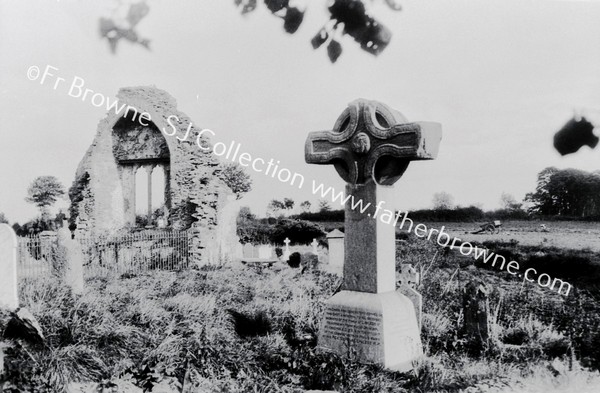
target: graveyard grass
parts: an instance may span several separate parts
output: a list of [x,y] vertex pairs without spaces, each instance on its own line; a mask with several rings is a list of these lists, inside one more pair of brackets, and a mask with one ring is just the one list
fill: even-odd
[[[593,335],[594,327],[600,325],[597,307],[584,289],[566,299],[530,284],[521,289],[521,282],[492,270],[470,267],[473,262],[454,255],[442,256],[433,244],[409,236],[398,245],[397,261],[415,264],[423,277],[418,289],[423,295],[423,340],[426,356],[411,373],[403,374],[386,371],[377,366],[362,365],[315,349],[315,339],[324,301],[334,293],[340,282],[337,276],[317,270],[305,271],[284,267],[279,271],[230,267],[210,268],[174,273],[156,271],[137,276],[95,277],[87,281],[84,295],[76,297],[53,277],[26,279],[20,290],[21,304],[29,309],[39,321],[46,337],[46,345],[36,345],[22,341],[5,347],[5,367],[10,384],[5,385],[6,391],[62,391],[69,383],[73,391],[92,391],[98,387],[128,389],[134,386],[161,391],[244,392],[301,392],[308,389],[329,389],[344,392],[400,392],[495,391],[600,391],[600,376],[592,370],[600,365],[600,334]],[[482,355],[476,355],[460,335],[462,287],[471,278],[480,278],[494,289],[490,297],[493,341]],[[519,246],[499,244],[499,248],[517,250]],[[2,314],[0,324],[4,325],[10,315]]]

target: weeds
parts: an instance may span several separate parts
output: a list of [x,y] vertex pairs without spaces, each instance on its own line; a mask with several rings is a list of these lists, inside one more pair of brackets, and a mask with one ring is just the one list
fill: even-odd
[[[440,255],[435,245],[410,238],[398,244],[398,262],[412,263],[424,273],[417,289],[424,295],[422,340],[427,354],[413,373],[403,374],[386,371],[376,365],[362,365],[316,348],[324,301],[334,293],[340,282],[338,277],[309,268],[303,275],[299,269],[284,267],[278,271],[267,269],[261,272],[235,267],[225,267],[173,273],[155,271],[148,274],[124,277],[98,277],[90,279],[83,295],[75,296],[54,277],[24,280],[19,298],[39,321],[47,338],[45,347],[10,345],[5,348],[5,391],[61,392],[73,381],[85,386],[113,388],[132,384],[149,390],[154,386],[170,386],[174,389],[209,392],[298,392],[309,389],[335,390],[346,392],[433,392],[456,391],[492,384],[517,389],[532,386],[541,379],[552,378],[558,386],[580,386],[580,380],[596,383],[597,379],[570,356],[574,353],[584,366],[600,365],[600,314],[591,292],[579,291],[571,298],[551,297],[530,286],[521,290],[519,282],[487,270],[465,267],[464,258]],[[481,278],[497,289],[490,294],[492,342],[482,356],[470,356],[460,332],[462,321],[462,287],[471,278]],[[526,258],[538,251],[513,244],[506,245]],[[6,314],[0,316],[0,330],[5,328]]]

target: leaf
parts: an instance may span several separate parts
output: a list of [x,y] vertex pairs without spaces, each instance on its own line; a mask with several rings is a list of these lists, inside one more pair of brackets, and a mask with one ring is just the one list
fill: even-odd
[[289,3],[289,0],[264,0],[265,4],[269,10],[273,13],[275,13],[283,9],[284,8],[288,7]]
[[297,8],[293,7],[292,8],[288,8],[287,12],[284,18],[284,28],[286,32],[292,34],[296,32],[301,24],[305,13]]
[[112,19],[104,18],[100,18],[100,24],[99,29],[100,27],[100,33],[101,37],[107,37],[110,32],[116,29],[116,27]]
[[149,12],[149,7],[143,0],[142,2],[136,3],[131,5],[128,12],[127,19],[131,27],[133,27],[137,25],[141,19],[143,19]]
[[255,10],[257,6],[257,0],[235,0],[235,5],[239,7],[240,6],[242,6],[242,10],[241,12],[242,14],[246,14]]
[[392,9],[396,11],[400,11],[402,8],[402,7],[397,0],[385,0],[388,6]]
[[325,28],[323,28],[312,38],[311,42],[313,49],[317,49],[318,48],[324,43],[325,43],[329,36]]
[[366,27],[370,19],[366,12],[364,4],[359,0],[335,0],[329,8],[332,20],[336,20],[341,23],[344,23],[344,30],[349,34],[353,36],[357,34]]
[[335,63],[341,54],[342,52],[342,48],[341,44],[337,41],[335,40],[331,40],[327,47],[328,56],[331,62]]

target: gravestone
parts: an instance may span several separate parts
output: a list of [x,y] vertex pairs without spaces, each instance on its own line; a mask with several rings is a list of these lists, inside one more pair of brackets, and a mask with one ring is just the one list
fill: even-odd
[[71,239],[71,233],[65,226],[58,231],[58,238],[59,244],[64,253],[65,259],[65,266],[64,279],[66,284],[71,288],[73,293],[78,294],[82,294],[84,290],[83,261],[84,257],[81,248],[81,246],[78,241]]
[[254,258],[258,256],[256,255],[255,254],[255,248],[252,244],[248,243],[244,244],[242,252],[243,256],[243,258]]
[[272,258],[273,254],[273,250],[271,246],[267,245],[260,245],[258,249],[258,258],[263,259],[267,259]]
[[290,242],[291,242],[289,238],[285,237],[287,238],[284,241],[285,245],[285,249],[282,257],[283,259],[283,261],[288,261],[291,253],[289,246]]
[[6,308],[12,311],[19,308],[17,280],[17,237],[13,230],[9,225],[2,223],[0,227],[0,308]]
[[[379,102],[360,99],[352,102],[338,118],[332,131],[314,132],[308,136],[305,148],[306,163],[333,164],[339,175],[347,182],[346,195],[350,197],[345,208],[345,249],[342,290],[326,302],[318,340],[320,348],[333,351],[342,356],[352,356],[358,361],[381,364],[391,370],[408,371],[423,352],[417,320],[412,302],[396,289],[395,264],[395,227],[391,223],[394,211],[379,211],[387,201],[389,207],[395,199],[392,186],[402,175],[412,160],[435,159],[441,137],[441,126],[436,123],[408,123],[400,113]],[[362,200],[366,209],[362,212],[351,209],[350,200]]]
[[420,279],[419,274],[411,264],[402,264],[401,269],[398,288],[397,290],[410,299],[414,307],[418,325],[420,330],[422,327],[422,296],[415,288],[418,284]]
[[486,285],[481,280],[472,280],[465,286],[463,294],[463,313],[464,317],[463,324],[463,332],[467,340],[471,345],[472,350],[478,353],[483,351],[489,340],[489,327],[488,322],[489,308],[488,295],[489,291]]
[[243,246],[243,256],[241,259],[242,264],[244,264],[255,267],[270,267],[279,260],[273,255],[273,250],[272,246],[268,245],[263,245],[256,247],[253,245],[248,243]]
[[329,263],[332,267],[343,267],[344,261],[344,233],[337,229],[336,229],[328,233],[326,237],[328,241]]
[[312,243],[311,244],[311,248],[312,246],[311,252],[316,255],[318,255],[318,243],[316,239],[313,239]]

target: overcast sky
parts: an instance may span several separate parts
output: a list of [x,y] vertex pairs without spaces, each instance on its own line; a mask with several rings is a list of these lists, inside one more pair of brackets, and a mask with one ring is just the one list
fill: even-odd
[[[53,90],[51,85],[28,80],[28,67],[52,65],[60,70],[55,73],[70,82],[74,76],[83,77],[88,88],[112,98],[123,86],[154,85],[169,92],[197,126],[215,131],[213,142],[239,142],[251,156],[281,161],[281,166],[341,190],[344,185],[332,166],[310,166],[304,162],[304,142],[309,131],[330,129],[348,102],[360,97],[380,100],[403,113],[410,121],[434,121],[442,123],[443,136],[437,160],[412,163],[396,187],[395,208],[407,210],[431,206],[432,195],[439,190],[451,193],[459,205],[481,204],[484,208],[497,208],[503,190],[520,199],[535,188],[536,173],[548,166],[600,169],[600,147],[562,158],[552,147],[552,135],[572,116],[574,108],[584,108],[597,125],[600,119],[600,2],[560,1],[401,1],[403,12],[393,12],[383,5],[373,6],[372,14],[393,31],[393,40],[378,58],[363,52],[348,36],[343,40],[344,52],[336,64],[330,64],[324,49],[312,50],[310,39],[327,19],[324,0],[312,0],[305,21],[295,36],[284,33],[281,20],[261,8],[243,18],[231,0],[174,1],[148,0],[151,12],[138,26],[139,34],[150,39],[152,51],[121,41],[114,56],[98,33],[98,18],[109,15],[117,2],[1,0],[0,5],[0,108],[2,127],[0,143],[0,209],[10,220],[23,222],[37,215],[36,209],[24,201],[29,183],[38,175],[56,175],[68,188],[73,180],[78,163],[93,140],[99,120],[106,115],[102,109],[68,96],[67,89]],[[298,202],[307,199],[316,202],[309,186],[299,189],[249,170],[255,188],[243,201],[260,213],[271,198],[291,197]]]

